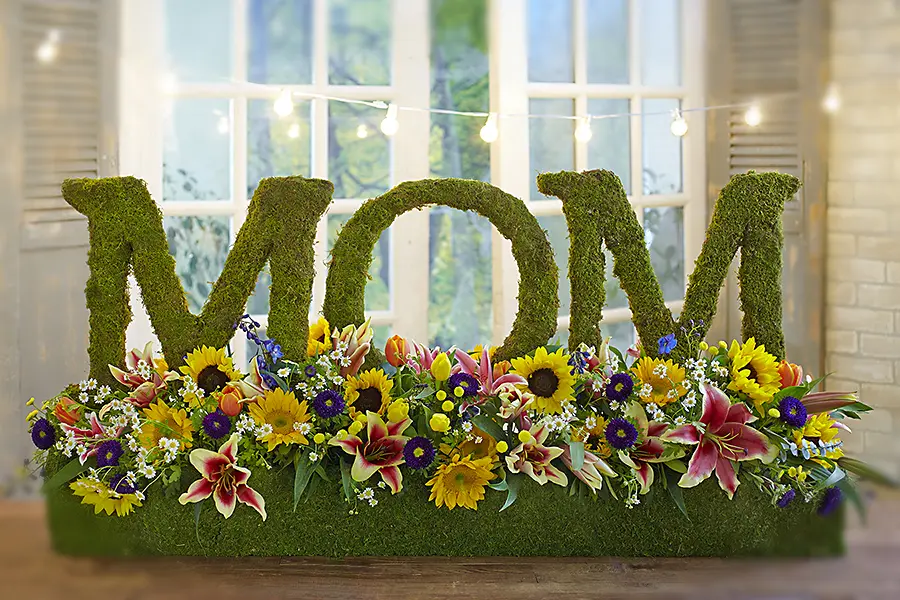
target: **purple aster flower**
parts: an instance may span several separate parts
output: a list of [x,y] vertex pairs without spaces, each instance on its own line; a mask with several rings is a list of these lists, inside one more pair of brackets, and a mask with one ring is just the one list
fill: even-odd
[[311,364],[306,366],[304,372],[307,378],[312,378],[316,376],[317,375],[317,371],[316,366]]
[[796,493],[793,489],[789,489],[788,491],[783,494],[776,504],[780,508],[785,508],[796,498]]
[[104,442],[98,447],[97,454],[97,463],[98,467],[105,467],[116,466],[119,464],[119,460],[124,453],[121,444],[118,440],[110,440],[105,442]]
[[821,516],[827,516],[834,512],[840,505],[843,499],[843,495],[840,489],[836,487],[828,487],[825,491],[818,509],[818,514]]
[[662,337],[658,340],[658,354],[669,354],[677,345],[677,341],[674,334],[670,333]]
[[120,494],[133,494],[136,490],[136,488],[125,480],[126,475],[123,473],[112,476],[108,487],[113,491]]
[[436,455],[436,450],[430,439],[420,436],[416,436],[407,441],[403,451],[405,461],[408,466],[413,469],[425,469],[431,465]]
[[218,409],[204,417],[202,422],[204,431],[208,436],[214,439],[219,439],[230,433],[231,427],[231,423],[228,416]]
[[313,401],[312,406],[318,415],[323,418],[332,418],[341,414],[345,407],[345,402],[343,398],[338,392],[331,390],[324,390],[318,394]]
[[626,401],[633,391],[634,384],[630,375],[626,373],[617,373],[612,376],[606,387],[606,394],[609,399],[613,401],[622,402]]
[[790,426],[795,427],[803,427],[807,419],[807,410],[804,404],[798,399],[792,396],[786,396],[780,402],[779,407],[780,419]]
[[634,425],[625,419],[621,418],[613,418],[607,425],[605,431],[605,436],[610,445],[615,449],[622,450],[632,447],[636,443],[638,436],[638,432]]
[[478,393],[479,383],[476,378],[469,374],[461,372],[451,375],[448,381],[448,385],[451,391],[453,391],[458,387],[462,387],[464,396],[473,396]]
[[44,450],[51,448],[56,440],[56,436],[55,431],[49,421],[45,418],[41,418],[34,422],[31,432],[32,441],[37,448]]

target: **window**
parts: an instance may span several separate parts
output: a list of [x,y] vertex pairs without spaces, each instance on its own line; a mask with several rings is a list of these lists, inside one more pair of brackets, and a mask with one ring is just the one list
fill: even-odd
[[[551,239],[561,271],[559,333],[564,340],[568,323],[567,232],[559,201],[538,194],[533,176],[544,170],[610,168],[620,175],[645,229],[655,269],[675,310],[683,296],[685,264],[699,245],[690,242],[691,219],[703,218],[703,200],[689,166],[701,163],[702,151],[669,133],[670,110],[699,103],[684,46],[691,20],[678,0],[652,0],[654,11],[642,11],[648,0],[174,0],[135,0],[124,5],[120,171],[144,178],[163,211],[165,228],[192,311],[199,312],[220,272],[259,178],[291,174],[327,178],[335,184],[334,202],[318,227],[312,317],[319,313],[323,299],[326,255],[342,226],[362,202],[402,181],[430,177],[461,177],[489,181],[527,201]],[[375,247],[365,305],[373,321],[379,346],[393,332],[447,347],[502,341],[516,313],[517,271],[509,247],[484,218],[441,207],[400,216]],[[501,117],[499,139],[489,146],[477,135],[485,119],[401,109],[398,134],[387,138],[378,128],[385,111],[367,105],[330,99],[394,102],[403,107],[577,116],[653,112],[645,116],[594,120],[590,143],[574,142],[574,119]],[[606,331],[625,343],[633,339],[626,299],[610,274]],[[247,309],[264,324],[268,308],[268,272],[262,273]],[[135,302],[137,320],[129,330],[129,344],[150,336],[149,325]],[[285,90],[293,92],[293,111],[285,117],[274,113],[274,99]],[[241,341],[231,346],[241,364],[255,350]],[[702,136],[700,125],[691,121],[692,134]]]

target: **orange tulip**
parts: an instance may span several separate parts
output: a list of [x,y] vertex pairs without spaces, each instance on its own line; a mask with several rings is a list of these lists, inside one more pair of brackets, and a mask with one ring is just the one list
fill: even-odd
[[406,340],[397,334],[387,340],[385,347],[385,354],[387,362],[394,367],[399,367],[405,363],[405,359],[409,352]]
[[781,380],[781,386],[784,388],[800,385],[803,380],[803,372],[802,367],[786,361],[782,361],[780,364],[778,369]]
[[82,407],[67,397],[61,397],[54,408],[54,414],[60,422],[72,426],[81,418]]
[[221,396],[219,399],[219,408],[228,416],[233,417],[238,415],[242,409],[242,395],[239,387],[229,385],[224,388]]

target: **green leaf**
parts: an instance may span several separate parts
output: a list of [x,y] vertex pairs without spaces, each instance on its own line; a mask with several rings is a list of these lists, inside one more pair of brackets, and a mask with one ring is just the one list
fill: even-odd
[[324,468],[323,464],[320,461],[314,471],[323,480],[327,482],[331,481]]
[[71,480],[89,468],[88,464],[82,465],[76,457],[64,466],[45,482],[42,488],[43,494],[51,491]]
[[620,350],[610,345],[611,346],[608,346],[609,351],[613,353],[619,360],[624,367],[627,364]]
[[501,427],[494,421],[485,415],[479,414],[472,419],[473,424],[492,437],[497,441],[501,440],[506,437]]
[[836,466],[834,470],[829,476],[821,485],[824,487],[828,487],[836,485],[840,481],[845,478],[846,474],[840,467]]
[[585,448],[583,442],[570,442],[569,444],[570,456],[572,465],[571,470],[576,471],[581,469],[584,463]]
[[300,498],[305,490],[315,469],[315,465],[310,463],[307,456],[302,456],[296,463],[295,477],[293,495],[293,510],[296,511]]
[[431,396],[435,393],[435,390],[429,386],[419,392],[414,398],[415,399],[419,400],[427,398]]
[[845,478],[838,483],[837,486],[842,492],[849,502],[853,504],[857,511],[863,524],[866,525],[867,515],[866,507],[855,486],[849,478]]
[[773,399],[773,404],[777,405],[780,400],[786,397],[791,396],[799,399],[806,395],[811,388],[810,388],[805,385],[800,385],[798,386],[791,386],[783,389],[776,393]]
[[898,488],[897,482],[881,472],[859,460],[845,456],[838,459],[838,464],[846,470],[856,475],[865,480],[881,485],[892,488]]
[[201,501],[194,504],[194,510],[195,534],[198,542],[202,547],[202,542],[199,533],[199,524],[202,507],[204,501]]
[[684,502],[682,490],[678,485],[678,481],[680,478],[675,471],[664,469],[664,471],[667,483],[667,488],[669,493],[676,505],[686,518],[691,521]]
[[680,460],[671,460],[664,463],[668,468],[678,473],[683,474],[687,472],[687,466]]
[[508,489],[507,499],[499,511],[501,512],[508,508],[515,502],[520,484],[523,476],[521,475],[508,474],[506,478]]
[[272,373],[268,373],[276,382],[282,390],[286,392],[290,391],[290,386],[283,379],[273,372]]
[[339,458],[339,462],[341,471],[342,485],[345,497],[348,500],[352,499],[352,482],[348,464],[343,460]]
[[508,491],[508,484],[505,477],[496,483],[490,483],[489,486],[492,489],[498,491]]

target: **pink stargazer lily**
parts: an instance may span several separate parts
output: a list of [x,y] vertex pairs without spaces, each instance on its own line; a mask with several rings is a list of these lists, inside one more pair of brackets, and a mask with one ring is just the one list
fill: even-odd
[[603,460],[590,452],[585,451],[583,463],[580,469],[574,469],[571,458],[570,446],[566,446],[561,457],[562,461],[576,477],[587,485],[595,492],[602,489],[603,481],[603,476],[612,477],[618,476],[613,469]]
[[637,479],[641,485],[640,494],[647,494],[654,481],[653,463],[665,462],[683,457],[685,453],[682,448],[673,448],[667,449],[660,438],[668,428],[667,424],[648,420],[646,413],[642,405],[635,402],[630,405],[624,414],[635,421],[639,436],[636,446],[628,452],[619,451],[620,460],[634,470]]
[[527,443],[521,443],[514,449],[510,451],[506,458],[507,467],[511,473],[523,473],[528,475],[540,485],[545,485],[548,481],[561,486],[566,486],[568,482],[566,475],[551,464],[552,460],[563,454],[564,450],[558,447],[545,447],[544,443],[550,433],[545,425],[541,424],[530,428],[531,438]]
[[528,412],[532,407],[536,397],[531,393],[527,391],[523,391],[520,387],[512,383],[506,383],[499,385],[495,391],[500,401],[500,405],[498,413],[501,418],[507,421],[517,420],[519,429],[530,429],[532,425]]
[[816,392],[805,395],[801,400],[807,410],[808,414],[815,414],[829,412],[844,407],[849,406],[858,402],[858,394],[853,392],[825,391],[823,392]]
[[351,477],[356,481],[366,481],[377,472],[396,495],[402,488],[402,475],[398,466],[404,462],[403,450],[409,437],[401,435],[411,422],[409,418],[386,424],[378,414],[367,410],[367,438],[365,442],[355,435],[335,436],[329,441],[329,445],[338,446],[348,454],[356,456],[351,469]]
[[82,465],[92,456],[96,455],[100,445],[106,441],[118,438],[124,432],[124,427],[112,428],[108,428],[101,423],[96,413],[91,413],[86,417],[91,429],[86,429],[61,423],[60,426],[64,431],[73,435],[76,442],[82,449],[79,455],[79,460]]
[[765,462],[772,459],[770,446],[767,437],[746,424],[755,420],[748,407],[742,403],[731,404],[726,394],[711,384],[705,384],[703,391],[703,410],[698,424],[689,424],[671,430],[661,436],[664,441],[698,445],[688,464],[687,472],[680,478],[679,487],[694,487],[706,479],[715,471],[720,487],[732,498],[739,484],[732,462],[761,459]]
[[458,349],[454,352],[458,362],[453,369],[454,373],[463,372],[476,378],[480,385],[479,394],[484,397],[495,395],[502,384],[527,385],[526,379],[520,375],[504,373],[496,366],[492,366],[489,351],[486,347],[483,351],[479,361],[475,361],[470,355]]
[[226,519],[232,515],[238,501],[255,509],[265,522],[267,517],[264,498],[246,484],[252,471],[236,465],[236,459],[239,437],[234,433],[216,452],[206,449],[194,449],[190,455],[190,463],[201,473],[202,477],[190,485],[187,491],[179,497],[179,502],[184,505],[190,502],[195,503],[205,499],[212,495],[217,509]]
[[[148,342],[142,351],[133,349],[125,355],[126,372],[113,365],[109,365],[110,372],[118,382],[132,390],[143,386],[145,396],[151,388],[155,391],[165,388],[168,382],[178,378],[177,372],[169,371],[164,368],[160,368],[162,361],[158,364],[153,360],[152,351],[152,342]],[[149,372],[150,377],[146,377]]]
[[405,365],[407,366],[418,374],[430,371],[434,361],[443,351],[438,347],[430,349],[423,345],[412,340],[406,340],[407,346],[406,345],[407,354],[405,357]]
[[345,365],[341,362],[340,376],[356,375],[362,365],[371,347],[374,331],[370,323],[372,319],[368,319],[359,327],[349,325],[339,332],[336,328],[332,334],[333,347],[342,353],[350,361]]
[[250,373],[241,381],[234,382],[234,384],[240,391],[244,398],[249,401],[264,395],[268,389],[259,371],[259,365],[257,360],[251,360]]

